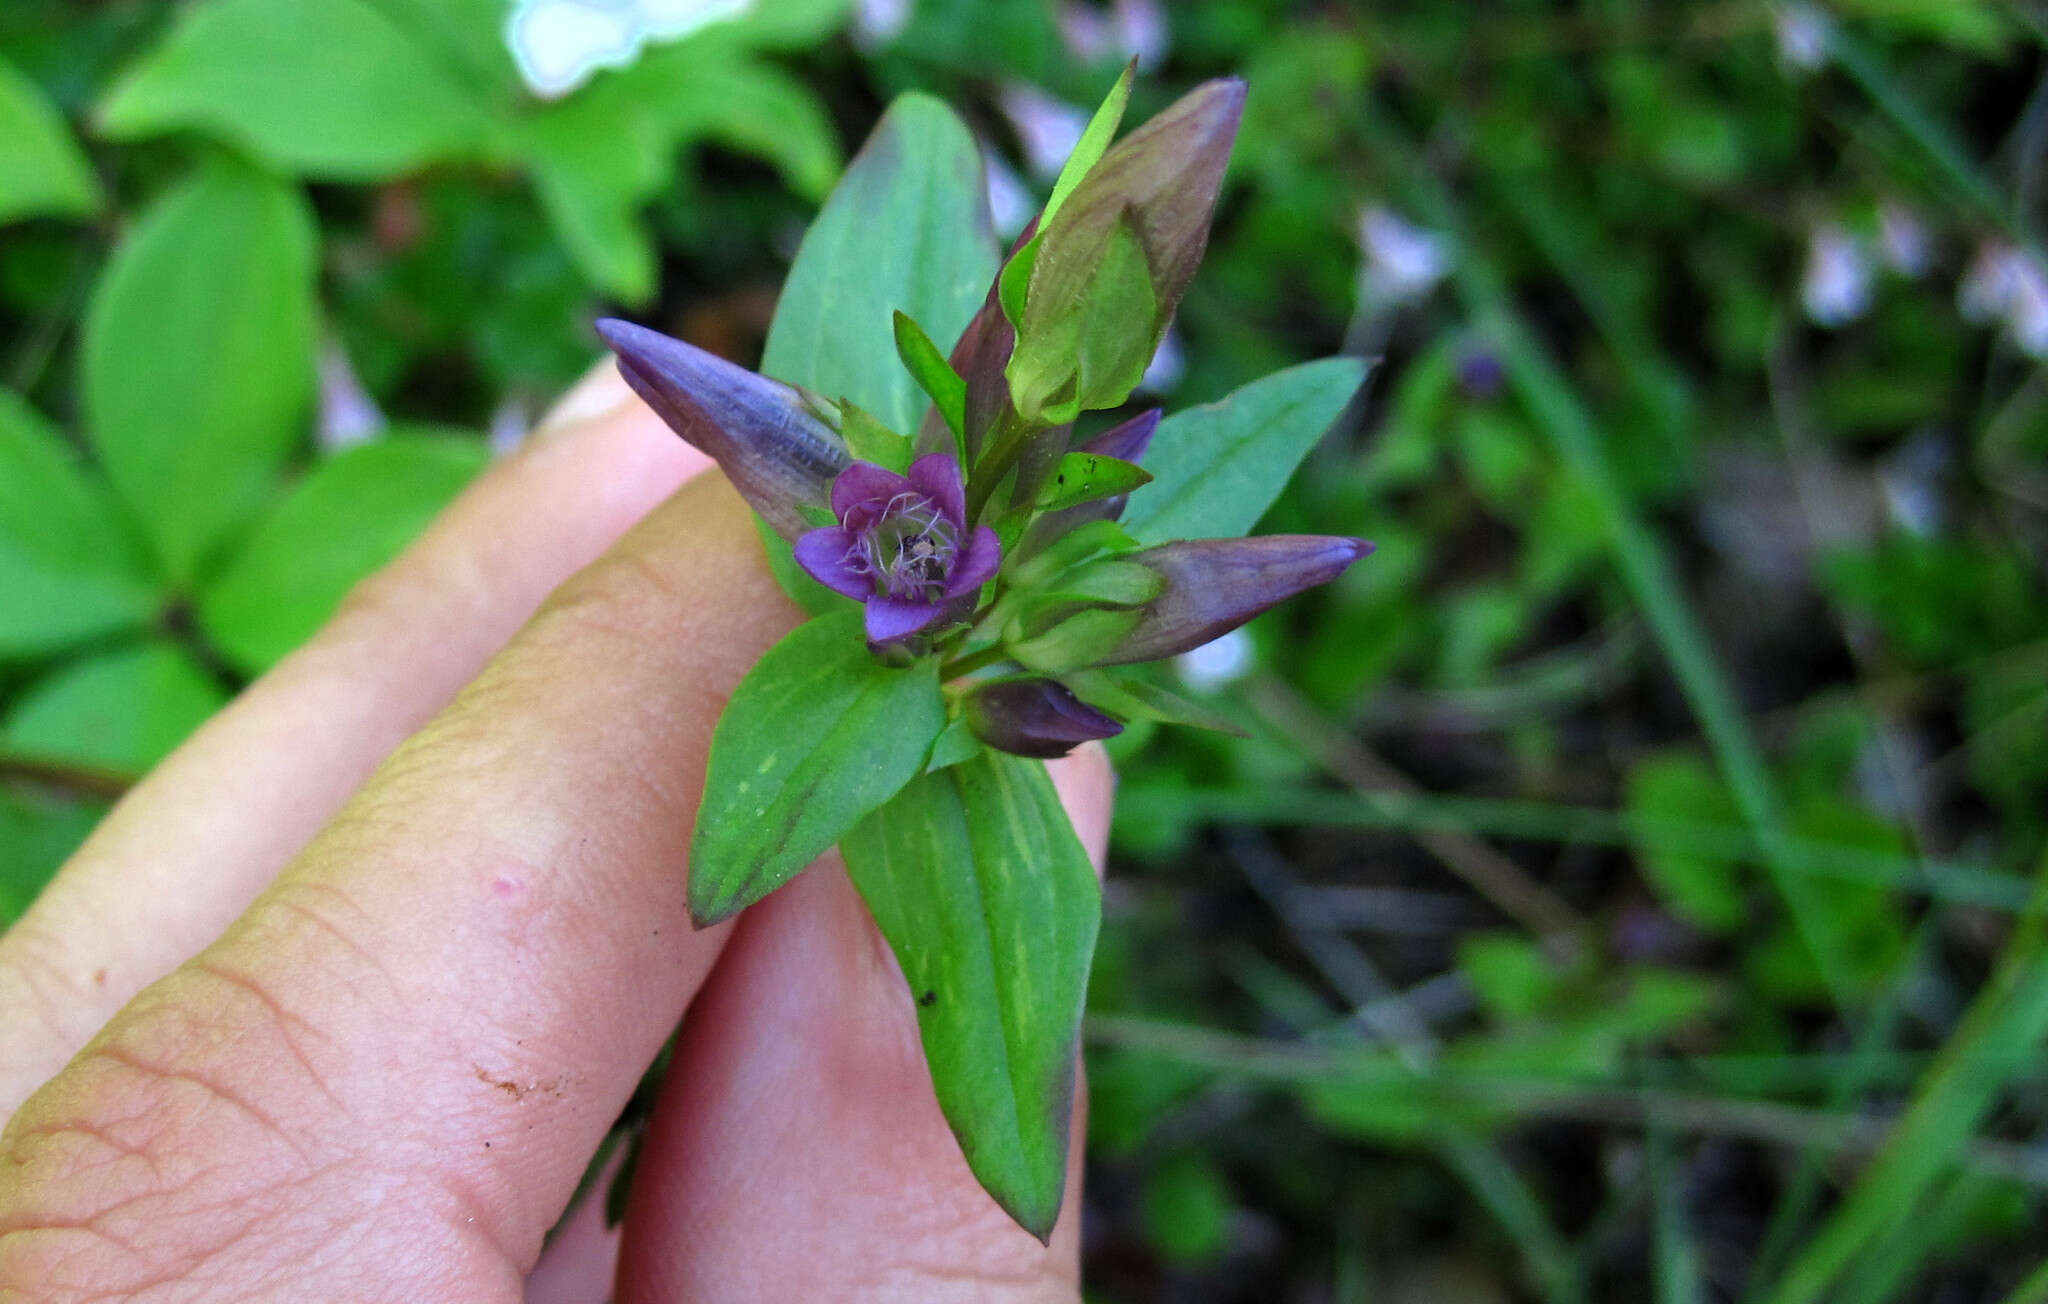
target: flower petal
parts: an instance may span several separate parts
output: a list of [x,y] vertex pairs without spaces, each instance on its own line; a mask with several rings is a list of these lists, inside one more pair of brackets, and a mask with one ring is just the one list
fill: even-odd
[[873,463],[854,461],[832,482],[830,498],[832,512],[843,520],[852,509],[866,502],[883,502],[909,489],[911,484],[905,477]]
[[1345,537],[1278,535],[1238,539],[1210,539],[1174,542],[1124,555],[1122,560],[1142,564],[1161,576],[1165,590],[1143,609],[1136,626],[1098,664],[1138,663],[1175,655],[1211,641],[1299,592],[1334,580],[1374,547],[1366,540]]
[[964,482],[960,466],[954,458],[944,453],[934,453],[919,458],[910,466],[908,478],[911,485],[933,501],[956,527],[964,524],[966,512]]
[[632,389],[682,438],[714,458],[747,502],[782,536],[793,540],[811,527],[796,508],[803,504],[823,505],[833,481],[850,461],[842,441],[791,388],[737,366],[682,341],[624,321],[609,319],[597,322],[597,331],[618,357],[619,371]]
[[947,598],[955,598],[974,591],[995,575],[1001,564],[1002,552],[999,538],[994,530],[986,526],[976,527],[956,559],[944,593]]
[[837,526],[811,530],[797,540],[793,549],[795,559],[804,570],[826,587],[850,598],[864,599],[874,595],[875,586],[871,577],[853,563],[852,557],[858,540],[852,531]]
[[865,614],[866,639],[872,646],[902,639],[928,626],[938,618],[942,610],[941,604],[878,596],[867,599]]

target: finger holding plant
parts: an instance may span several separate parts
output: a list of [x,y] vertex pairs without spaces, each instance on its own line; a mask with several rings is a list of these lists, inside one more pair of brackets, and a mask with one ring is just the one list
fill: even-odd
[[[600,323],[625,378],[681,436],[716,459],[758,515],[791,594],[816,615],[764,656],[734,694],[717,728],[693,844],[688,902],[700,926],[725,919],[775,889],[836,844],[912,989],[938,1098],[977,1178],[1022,1226],[1044,1239],[1059,1213],[1083,998],[1100,910],[1099,887],[1041,763],[1139,718],[1216,727],[1215,719],[1127,669],[1203,645],[1302,590],[1334,580],[1372,548],[1363,539],[1309,536],[1242,537],[1358,387],[1363,367],[1346,359],[1304,365],[1246,387],[1221,404],[1164,420],[1152,411],[1077,445],[1075,419],[1124,404],[1137,386],[1201,257],[1242,107],[1242,82],[1209,82],[1112,145],[1133,86],[1128,69],[1086,130],[1041,216],[1005,262],[948,358],[911,317],[827,324],[883,343],[885,328],[931,409],[917,431],[898,431],[847,395],[785,385],[628,322]],[[885,123],[842,187],[858,196],[901,148]]]

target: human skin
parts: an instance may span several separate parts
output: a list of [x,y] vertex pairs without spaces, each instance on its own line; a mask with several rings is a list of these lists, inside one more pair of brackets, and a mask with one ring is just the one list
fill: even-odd
[[[977,1186],[938,1110],[902,978],[836,859],[829,858],[731,924],[694,931],[686,910],[687,846],[712,725],[738,678],[798,617],[766,572],[744,503],[605,369],[580,385],[528,444],[469,488],[404,556],[359,588],[323,632],[247,690],[122,801],[0,946],[0,1301],[366,1300],[381,1301],[1055,1300],[1077,1297],[1079,1169],[1049,1247],[1017,1228]],[[683,1026],[618,1235],[585,1206],[541,1255],[590,1155],[677,1021]],[[1082,840],[1100,865],[1113,781],[1098,749],[1051,766]]]

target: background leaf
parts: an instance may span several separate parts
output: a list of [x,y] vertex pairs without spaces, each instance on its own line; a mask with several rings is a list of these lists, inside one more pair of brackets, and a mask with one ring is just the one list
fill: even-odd
[[841,846],[850,873],[895,953],[917,1004],[919,1024],[939,1101],[978,1180],[1019,1223],[1044,1240],[1057,1220],[1063,1191],[1082,1007],[1101,908],[1099,883],[1041,762],[987,751],[919,779],[854,829]]
[[399,175],[431,161],[486,153],[499,126],[450,74],[434,50],[418,43],[370,0],[216,0],[187,8],[173,32],[122,78],[100,112],[103,129],[115,139],[134,139],[191,127],[234,142],[280,168],[322,179],[364,181]]
[[0,389],[0,654],[47,652],[78,641],[138,626],[150,618],[157,604],[137,541],[129,534],[125,516],[105,486],[81,465],[60,434],[19,398]]
[[97,211],[102,199],[98,182],[59,112],[47,101],[38,86],[5,60],[0,58],[0,224],[29,216],[81,217]]
[[457,436],[400,433],[350,449],[314,467],[254,530],[239,552],[205,590],[198,608],[202,625],[217,647],[242,669],[257,674],[315,632],[355,583],[396,556],[486,463],[489,452],[481,440]]
[[0,726],[0,752],[43,762],[106,770],[121,775],[138,776],[157,763],[228,699],[219,683],[176,645],[155,642],[77,661],[29,688]]
[[699,37],[648,50],[633,67],[604,75],[583,91],[535,115],[526,123],[522,139],[542,203],[572,256],[594,283],[627,302],[645,302],[655,290],[655,262],[652,241],[639,213],[671,183],[676,152],[688,141],[707,137],[771,161],[798,193],[822,198],[839,170],[840,154],[832,124],[816,95],[786,74],[749,56],[723,28],[714,28]]
[[173,581],[191,580],[221,536],[244,517],[302,432],[313,369],[313,232],[309,213],[298,192],[244,167],[222,165],[184,181],[155,203],[116,252],[89,305],[82,349],[83,398],[91,439],[116,490],[148,527]]
[[932,658],[901,669],[883,666],[866,650],[860,609],[851,607],[805,623],[770,650],[738,686],[715,730],[692,849],[689,891],[692,914],[701,925],[725,918],[778,887],[831,847],[857,820],[885,802],[918,772],[947,719]]
[[1052,1233],[1067,1176],[1067,1139],[1087,973],[1102,912],[1102,889],[1041,762],[983,750],[966,762],[925,775],[850,832],[842,845],[847,867],[908,980],[938,1100],[982,1186],[1040,1241]]
[[68,799],[37,792],[0,787],[0,930],[15,921],[65,859],[78,847],[104,810],[101,803]]
[[892,313],[901,310],[944,346],[956,339],[984,298],[997,266],[997,247],[990,227],[980,154],[970,134],[952,111],[933,97],[909,93],[894,102],[807,233],[783,289],[763,357],[762,372],[835,398],[846,396],[896,430],[911,430],[925,405],[922,393],[896,356]]
[[1127,530],[1144,544],[1185,538],[1234,537],[1247,533],[1282,491],[1302,458],[1326,433],[1362,384],[1366,367],[1353,358],[1330,358],[1293,367],[1245,386],[1217,403],[1179,412],[1162,422],[1143,462],[1156,478],[1132,496],[1122,519]]

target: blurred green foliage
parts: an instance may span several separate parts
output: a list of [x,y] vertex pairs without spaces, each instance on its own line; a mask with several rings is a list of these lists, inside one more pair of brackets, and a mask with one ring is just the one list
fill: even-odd
[[920,1],[902,6],[761,0],[749,17],[662,42],[554,100],[522,88],[497,0],[12,1],[0,26],[0,918],[15,915],[117,791],[312,629],[487,459],[595,355],[587,322],[612,306],[751,362],[800,229],[892,94],[923,88],[961,107],[1008,178],[1044,197],[1034,140],[1074,131],[1131,52],[1146,59],[1130,118],[1141,121],[1204,76],[1244,74],[1252,97],[1215,235],[1153,388],[1173,408],[1211,401],[1274,369],[1341,351],[1378,359],[1366,397],[1296,477],[1263,528],[1369,535],[1380,551],[1331,591],[1281,610],[1181,677],[1251,738],[1133,728],[1116,745],[1124,781],[1107,918],[1091,998],[1090,1293],[1099,1299],[2023,1300],[2042,1299],[2043,949],[2026,907],[2048,835],[2048,274],[2039,225],[2048,152],[2048,20],[2001,0],[1401,3]]

